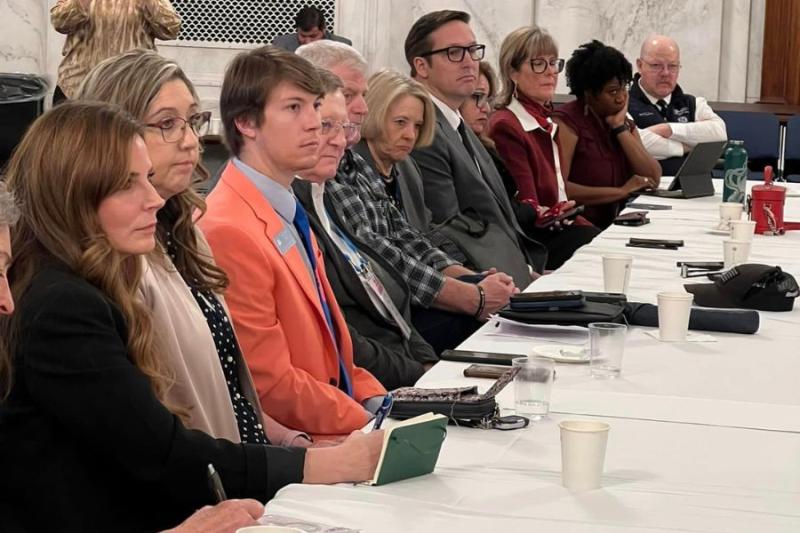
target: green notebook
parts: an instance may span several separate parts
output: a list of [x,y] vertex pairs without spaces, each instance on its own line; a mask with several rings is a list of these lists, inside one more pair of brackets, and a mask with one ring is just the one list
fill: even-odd
[[383,446],[374,478],[366,483],[373,485],[381,485],[430,473],[434,470],[442,444],[446,436],[447,417],[439,414],[427,413],[396,424],[385,430]]

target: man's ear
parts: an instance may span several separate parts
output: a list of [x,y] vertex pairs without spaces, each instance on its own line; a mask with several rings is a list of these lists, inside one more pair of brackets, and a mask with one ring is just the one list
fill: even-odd
[[236,118],[234,122],[237,129],[243,137],[251,140],[255,138],[257,129],[255,122],[252,118],[245,116],[241,116]]
[[430,65],[428,62],[427,58],[421,57],[414,57],[413,60],[414,67],[416,71],[418,77],[422,79],[427,79],[430,74]]
[[641,58],[637,58],[636,61],[636,67],[638,72],[640,73],[642,72],[643,62]]

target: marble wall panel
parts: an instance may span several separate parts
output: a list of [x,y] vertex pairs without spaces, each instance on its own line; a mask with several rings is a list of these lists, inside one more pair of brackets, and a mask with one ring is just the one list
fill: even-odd
[[727,0],[723,6],[722,29],[722,37],[720,55],[719,92],[719,101],[745,101],[746,96],[748,69],[748,59],[751,0]]
[[[654,32],[670,35],[678,41],[681,48],[683,67],[680,76],[680,83],[689,92],[705,96],[711,100],[716,100],[719,92],[720,53],[722,34],[722,0],[676,0],[669,2],[658,0],[619,0],[613,3],[600,0],[538,0],[536,4],[535,20],[537,24],[548,29],[558,42],[562,57],[568,58],[572,50],[581,44],[595,38],[622,51],[635,67],[635,60],[639,55],[641,44],[648,35]],[[560,76],[558,93],[568,92],[565,77]]]
[[48,23],[44,10],[44,3],[40,0],[0,0],[0,72],[18,72],[40,74],[45,73],[46,37],[46,30]]

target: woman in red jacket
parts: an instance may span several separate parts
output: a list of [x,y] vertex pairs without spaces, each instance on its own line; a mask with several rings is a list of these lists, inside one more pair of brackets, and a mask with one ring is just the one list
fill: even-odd
[[[500,52],[500,73],[504,88],[499,98],[499,109],[490,120],[489,135],[494,142],[498,153],[517,186],[517,200],[535,208],[540,221],[548,219],[548,212],[557,205],[559,210],[567,210],[575,204],[568,199],[565,180],[562,174],[558,145],[555,141],[556,127],[549,117],[552,110],[551,100],[555,92],[559,73],[563,68],[565,60],[559,59],[556,43],[547,32],[535,26],[517,29],[505,38]],[[548,269],[556,269],[573,254],[576,249],[589,242],[600,232],[583,218],[572,224],[568,222],[559,226],[541,227],[541,223],[533,229],[533,237],[547,246],[549,254]]]

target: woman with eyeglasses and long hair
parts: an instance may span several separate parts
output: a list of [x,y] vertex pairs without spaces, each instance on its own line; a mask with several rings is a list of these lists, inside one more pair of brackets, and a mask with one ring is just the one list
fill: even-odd
[[568,195],[565,181],[561,172],[559,147],[555,139],[556,128],[550,117],[553,109],[552,102],[560,72],[563,68],[564,60],[559,58],[556,42],[548,32],[536,26],[527,26],[514,31],[503,40],[500,53],[500,74],[504,88],[499,96],[498,109],[491,118],[488,129],[488,135],[495,145],[496,153],[516,186],[516,201],[533,208],[535,220],[523,226],[530,235],[548,248],[548,270],[558,269],[579,248],[592,240],[600,231],[582,217],[560,223],[541,224],[557,212],[570,211],[575,205]]
[[240,353],[221,293],[227,285],[227,276],[214,262],[207,244],[195,224],[195,219],[205,211],[205,203],[192,186],[208,179],[208,173],[200,163],[200,137],[207,129],[211,113],[200,111],[194,87],[177,64],[151,51],[135,50],[104,61],[89,73],[78,94],[79,99],[103,101],[119,105],[145,125],[144,138],[153,166],[152,183],[166,204],[158,213],[157,246],[147,257],[140,292],[153,318],[174,381],[165,398],[184,411],[185,424],[215,436],[235,441],[266,443],[267,438],[280,445],[309,445],[308,436],[287,430],[263,415],[250,375]]
[[661,175],[660,165],[644,148],[634,123],[627,118],[628,90],[632,77],[632,66],[620,51],[594,39],[575,50],[566,65],[567,83],[576,99],[557,108],[551,115],[558,127],[556,138],[561,151],[561,169],[568,197],[587,207],[584,216],[602,230],[610,225],[630,195],[642,190],[657,188]]

